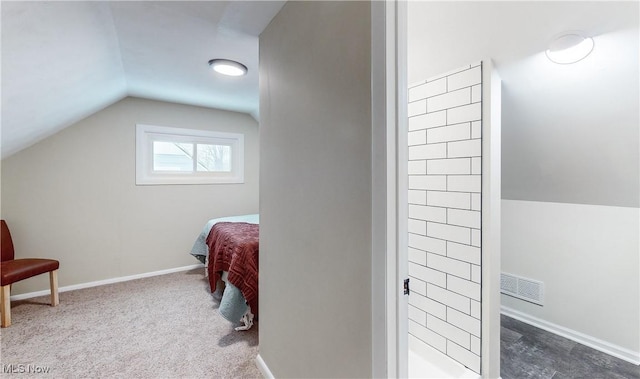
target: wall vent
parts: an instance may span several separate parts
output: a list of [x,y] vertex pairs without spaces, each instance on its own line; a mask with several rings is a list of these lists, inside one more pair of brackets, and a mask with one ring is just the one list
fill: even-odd
[[501,293],[540,305],[543,305],[544,293],[544,285],[542,282],[517,276],[512,274],[502,273],[501,276]]

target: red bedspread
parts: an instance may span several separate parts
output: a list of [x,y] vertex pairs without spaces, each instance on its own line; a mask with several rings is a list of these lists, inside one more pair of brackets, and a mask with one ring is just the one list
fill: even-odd
[[228,281],[239,289],[250,306],[253,314],[257,315],[258,307],[258,278],[259,248],[259,225],[241,222],[219,222],[213,226],[207,238],[206,243],[209,248],[209,258],[208,273],[211,292],[215,291],[217,282],[221,277],[222,271],[228,271]]

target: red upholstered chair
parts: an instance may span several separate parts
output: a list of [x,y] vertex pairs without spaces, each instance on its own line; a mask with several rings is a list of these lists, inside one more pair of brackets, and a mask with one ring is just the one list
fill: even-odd
[[16,282],[41,274],[49,272],[50,276],[51,298],[51,305],[56,306],[59,302],[58,296],[57,273],[59,266],[59,261],[50,259],[24,258],[26,259],[14,259],[14,248],[10,232],[5,220],[0,220],[1,228],[1,238],[0,242],[1,246],[0,281],[1,289],[1,328],[11,326],[10,291],[11,285]]

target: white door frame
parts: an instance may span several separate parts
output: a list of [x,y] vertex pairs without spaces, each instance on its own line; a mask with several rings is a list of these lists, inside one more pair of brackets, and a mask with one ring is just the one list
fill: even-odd
[[[372,2],[372,116],[373,135],[372,148],[373,169],[372,218],[372,247],[373,251],[372,268],[372,377],[404,378],[408,377],[408,323],[400,320],[407,320],[407,297],[402,294],[402,280],[408,276],[407,237],[407,183],[399,178],[407,178],[407,151],[398,147],[407,146],[407,75],[408,71],[407,50],[407,1],[387,0],[383,2]],[[484,59],[483,122],[482,273],[482,358],[481,373],[483,378],[500,378],[500,373],[500,300],[499,285],[500,263],[500,129],[500,81],[490,59]],[[384,283],[385,288],[381,290],[380,283]]]
[[[406,15],[406,2],[391,0],[371,2],[372,23],[371,27],[372,49],[371,55],[372,105],[372,276],[371,280],[372,296],[372,377],[382,377],[389,378],[406,377],[407,353],[398,347],[407,345],[407,334],[399,331],[399,317],[407,317],[407,301],[401,294],[400,278],[406,274],[407,261],[403,263],[397,253],[400,249],[398,238],[398,187],[398,163],[397,150],[399,133],[398,122],[406,117],[406,106],[399,106],[406,98],[406,91],[399,90],[403,82],[402,75],[406,75],[406,59],[399,63],[398,58],[404,54],[398,54],[398,42],[403,40],[406,46],[406,36],[400,39],[398,25],[404,25],[406,30],[406,21],[398,20],[400,14]],[[404,264],[404,271],[398,266]],[[405,367],[404,371],[399,370],[400,366]],[[405,306],[400,306],[399,302],[404,302]],[[404,66],[403,70],[396,69]]]
[[407,55],[408,27],[408,5],[406,1],[398,1],[396,11],[396,55],[395,60],[397,65],[396,84],[397,117],[396,124],[397,133],[396,146],[397,151],[395,164],[397,175],[396,181],[397,195],[396,203],[397,219],[397,248],[396,253],[398,261],[397,268],[398,277],[397,284],[398,289],[395,294],[399,297],[396,301],[398,322],[397,331],[398,335],[397,340],[398,345],[397,349],[398,359],[397,373],[399,378],[408,378],[408,296],[404,295],[403,280],[408,277],[408,148],[408,92],[408,59]]

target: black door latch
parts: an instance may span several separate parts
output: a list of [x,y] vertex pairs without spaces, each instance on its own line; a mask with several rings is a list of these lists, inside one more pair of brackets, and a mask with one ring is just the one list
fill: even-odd
[[404,295],[409,295],[410,293],[409,283],[410,279],[408,278],[407,277],[404,281]]

